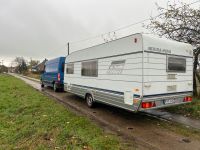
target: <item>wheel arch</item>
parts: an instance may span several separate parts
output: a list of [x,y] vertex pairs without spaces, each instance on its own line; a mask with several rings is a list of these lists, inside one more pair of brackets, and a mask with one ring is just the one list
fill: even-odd
[[85,94],[84,98],[86,99],[87,95],[91,95],[93,99],[94,102],[95,100],[94,99],[94,95],[92,91],[87,91]]

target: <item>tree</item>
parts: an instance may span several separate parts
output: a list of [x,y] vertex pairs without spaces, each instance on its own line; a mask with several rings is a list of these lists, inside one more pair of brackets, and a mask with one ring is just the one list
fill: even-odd
[[38,65],[40,62],[41,61],[35,60],[31,60],[29,63],[29,65],[30,67]]
[[24,58],[22,57],[16,57],[14,61],[17,65],[16,70],[16,72],[21,73],[25,73],[23,72],[27,71],[28,67],[27,68],[27,64]]
[[192,8],[190,4],[183,3],[179,3],[177,4],[169,4],[167,9],[164,8],[158,5],[157,6],[158,11],[160,15],[156,17],[152,17],[149,25],[147,25],[147,28],[153,30],[151,31],[161,36],[163,36],[177,41],[184,42],[191,44],[194,46],[194,52],[193,50],[194,55],[193,76],[193,83],[194,95],[197,95],[196,80],[196,76],[199,82],[200,81],[200,77],[198,73],[197,74],[197,69],[199,66],[200,45],[200,9],[196,9]]
[[8,68],[6,66],[2,65],[0,65],[0,73],[7,72],[8,72]]

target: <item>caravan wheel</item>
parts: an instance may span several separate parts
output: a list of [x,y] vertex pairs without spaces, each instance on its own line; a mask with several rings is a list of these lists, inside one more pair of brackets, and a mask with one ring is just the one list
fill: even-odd
[[93,98],[91,94],[86,94],[86,99],[87,105],[89,108],[93,108],[94,106],[94,102]]
[[44,88],[44,85],[42,81],[41,86],[41,88]]

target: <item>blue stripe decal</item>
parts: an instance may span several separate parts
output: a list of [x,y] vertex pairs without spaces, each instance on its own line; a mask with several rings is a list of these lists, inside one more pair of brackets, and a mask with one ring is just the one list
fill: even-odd
[[[74,84],[71,85],[82,87],[87,88],[88,88],[101,91],[107,92],[120,95],[124,95],[124,92],[122,92],[110,90],[98,88],[86,86]],[[178,94],[191,93],[194,91],[185,91],[183,92],[168,93],[159,94],[147,95],[142,96],[146,98],[148,98],[146,97],[161,96],[171,95]],[[138,98],[140,98],[140,95],[136,94],[133,94],[133,97]]]
[[97,90],[111,93],[120,95],[124,95],[124,93],[123,92],[115,91],[104,89],[97,88],[85,86],[75,84],[71,84],[73,85],[81,87],[94,89]]

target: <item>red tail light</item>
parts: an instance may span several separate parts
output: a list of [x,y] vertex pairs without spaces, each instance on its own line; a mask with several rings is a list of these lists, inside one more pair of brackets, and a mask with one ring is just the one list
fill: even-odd
[[60,80],[60,74],[59,72],[57,76],[58,80],[59,82]]
[[192,97],[190,96],[186,96],[185,98],[184,96],[183,102],[191,102],[192,101]]
[[155,102],[142,102],[142,108],[147,108],[156,107],[156,106]]

